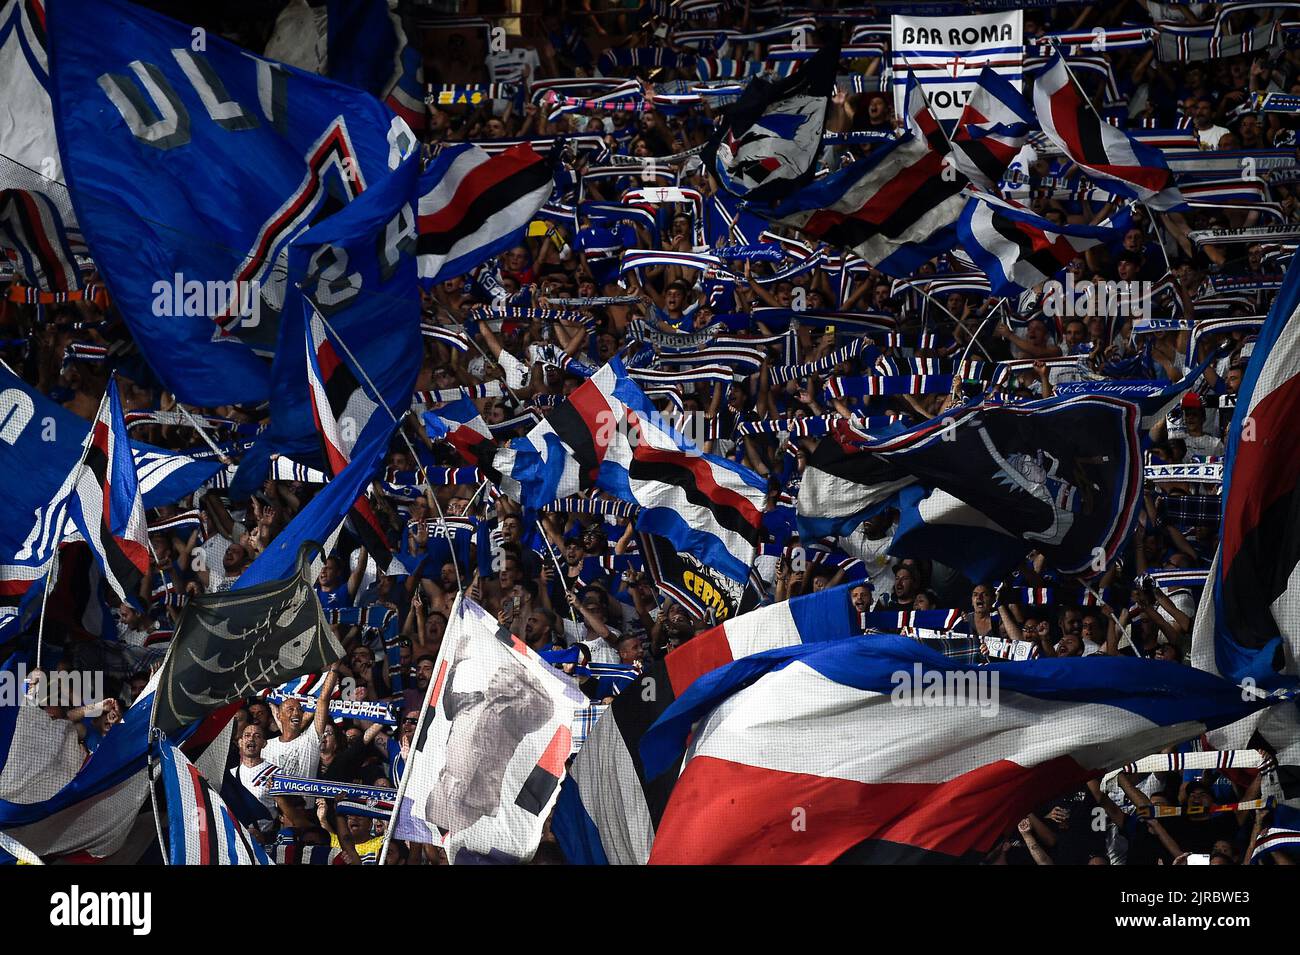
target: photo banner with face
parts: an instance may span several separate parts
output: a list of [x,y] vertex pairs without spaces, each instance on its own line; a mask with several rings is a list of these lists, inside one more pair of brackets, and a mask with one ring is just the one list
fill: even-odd
[[529,861],[537,850],[544,824],[557,797],[572,744],[571,723],[575,710],[587,702],[577,687],[501,626],[485,609],[461,595],[453,607],[418,724],[394,816],[393,837],[442,846],[452,864],[515,864]]
[[920,84],[931,113],[950,134],[977,85],[981,71],[988,66],[1023,93],[1023,10],[979,15],[941,17],[891,16],[891,62],[895,116],[904,116],[907,79],[910,70]]

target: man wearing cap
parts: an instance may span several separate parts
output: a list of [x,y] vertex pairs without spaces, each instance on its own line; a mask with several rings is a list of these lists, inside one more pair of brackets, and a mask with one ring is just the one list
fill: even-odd
[[1183,397],[1182,404],[1184,424],[1186,431],[1184,439],[1188,455],[1197,457],[1220,456],[1224,453],[1223,441],[1204,432],[1206,414],[1202,399],[1195,392],[1189,392]]

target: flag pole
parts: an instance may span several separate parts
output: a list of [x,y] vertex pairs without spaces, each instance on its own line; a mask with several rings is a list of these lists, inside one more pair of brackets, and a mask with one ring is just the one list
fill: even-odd
[[[431,679],[425,693],[416,728],[398,784],[392,812],[389,817],[379,855],[378,865],[383,866],[386,861],[387,851],[392,840],[396,822],[412,772],[417,743],[429,717],[432,694],[437,684],[436,679]],[[465,591],[459,591],[448,616],[448,625],[461,614]],[[443,654],[440,648],[439,657]]]
[[178,400],[176,406],[191,425],[199,434],[201,438],[217,456],[220,462],[227,465],[231,463],[229,456],[218,447],[208,435],[199,422]]
[[574,624],[579,625],[576,612],[572,604],[567,602],[567,597],[570,591],[563,569],[559,563],[545,530],[542,525],[540,517],[534,522],[542,536],[547,551],[551,559],[566,595],[567,608]]
[[155,746],[160,747],[164,741],[164,733],[152,725],[153,713],[151,709],[150,732],[150,742],[147,750],[146,773],[149,784],[149,789],[151,809],[155,824],[155,828],[164,865],[171,865],[169,847],[164,838],[158,808],[156,792],[157,781],[154,771],[156,765],[155,756]]
[[[313,311],[351,362],[353,367],[359,372],[368,386],[373,396],[389,415],[411,454],[414,462],[418,467],[419,456],[409,437],[402,427],[402,422],[389,406],[382,393],[343,339],[334,330],[326,317],[313,304]],[[449,528],[443,515],[440,505],[436,505],[444,535],[449,534]],[[458,588],[464,588],[453,549],[452,562],[457,575]],[[426,493],[433,496],[428,484],[426,472]],[[485,479],[479,490],[487,483]]]

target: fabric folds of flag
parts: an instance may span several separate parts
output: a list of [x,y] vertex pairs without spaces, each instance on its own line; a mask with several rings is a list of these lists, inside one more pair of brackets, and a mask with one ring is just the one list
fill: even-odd
[[727,109],[702,158],[728,193],[755,202],[777,201],[811,182],[815,170],[829,101],[835,82],[840,50],[838,39],[818,50],[797,72],[777,80],[764,75],[751,80],[739,100]]
[[1174,184],[1174,178],[1160,150],[1140,142],[1101,119],[1085,100],[1070,76],[1064,59],[1056,53],[1034,83],[1034,107],[1043,131],[1087,174],[1113,193],[1141,201],[1158,211],[1180,211],[1186,208],[1184,199]]
[[517,243],[530,222],[552,193],[553,177],[549,161],[525,143],[515,145],[492,157],[476,145],[467,143],[443,148],[421,176],[418,203],[418,272],[422,284],[430,284],[463,275],[478,265]]
[[0,107],[0,248],[11,253],[19,276],[31,287],[50,292],[67,292],[83,286],[75,255],[85,253],[61,168],[50,168],[49,159],[58,155],[49,85],[44,6],[42,0],[3,0],[0,4],[0,76],[4,76],[5,98]]
[[1118,242],[1131,215],[1126,211],[1119,222],[1108,225],[1059,225],[1030,211],[1017,203],[988,194],[972,194],[958,221],[957,231],[962,245],[976,266],[988,276],[993,295],[1016,296],[1049,280],[1089,249],[1104,242]]
[[[351,461],[351,453],[359,432],[365,428],[373,417],[387,418],[391,413],[380,408],[340,355],[329,335],[320,312],[313,305],[307,305],[311,314],[308,320],[308,381],[313,413],[332,475],[340,475]],[[383,526],[367,497],[361,494],[354,503],[349,514],[350,525],[380,569],[386,573],[400,572],[394,566],[394,557]]]
[[[906,863],[979,862],[1029,810],[1106,770],[1251,714],[1267,704],[1246,700],[1236,685],[1190,668],[1131,658],[1052,659],[965,667],[911,639],[883,636],[790,647],[742,659],[695,681],[645,733],[639,746],[647,778],[676,774],[680,751],[695,724],[686,759],[656,834],[650,864],[815,864],[835,862]],[[802,808],[804,825],[791,825],[793,807]]]
[[957,168],[974,183],[986,190],[995,191],[997,184],[1025,143],[1029,133],[1037,124],[1031,108],[1021,93],[1007,80],[987,65],[981,72],[978,82],[957,123],[952,136],[953,158]]
[[[299,309],[298,282],[285,280],[290,244],[392,175],[402,158],[416,155],[418,143],[408,126],[366,91],[263,60],[210,32],[203,49],[193,49],[192,27],[120,0],[62,0],[47,9],[51,90],[61,158],[77,218],[92,255],[146,361],[179,400],[204,406],[266,400],[271,382],[265,357],[276,353],[279,322]],[[177,241],[178,236],[202,237],[203,241]]]
[[677,779],[670,772],[651,779],[644,774],[639,747],[643,734],[698,678],[730,662],[770,650],[837,638],[852,632],[857,615],[850,602],[851,586],[842,586],[757,609],[701,633],[659,661],[652,662],[640,679],[620,693],[597,723],[570,768],[558,800],[552,826],[566,859],[572,864],[644,864],[649,860],[657,828]]
[[1221,542],[1196,619],[1193,647],[1193,664],[1234,680],[1252,679],[1262,688],[1273,689],[1296,678],[1282,676],[1283,670],[1293,670],[1300,638],[1300,533],[1293,515],[1300,504],[1300,445],[1286,436],[1300,411],[1300,266],[1294,257],[1257,340],[1239,391],[1227,439],[1223,472]]
[[498,478],[492,468],[492,462],[497,446],[490,429],[471,398],[465,396],[427,412],[422,416],[431,439],[448,441],[467,464],[486,470],[493,481]]
[[594,486],[619,499],[639,505],[637,529],[668,539],[678,551],[690,553],[734,580],[747,581],[758,540],[766,494],[766,483],[750,470],[719,456],[704,454],[664,421],[616,357],[570,395],[569,399],[523,437],[509,442],[494,458],[502,492],[527,507],[540,508]]
[[180,750],[165,740],[158,743],[168,818],[169,864],[174,865],[268,865],[272,864],[261,844],[251,839],[217,792]]
[[1141,500],[1142,465],[1138,444],[1139,407],[1132,403],[1100,394],[1034,401],[1018,405],[973,404],[957,409],[896,436],[867,444],[863,448],[915,476],[924,485],[944,490],[982,515],[985,527],[1022,539],[1024,550],[1039,548],[1061,573],[1093,575],[1109,564],[1129,535]]
[[763,213],[772,219],[825,242],[852,250],[876,268],[894,277],[906,277],[930,259],[956,245],[955,224],[963,206],[966,177],[945,166],[944,155],[931,148],[924,138],[912,133],[873,150],[869,156],[816,181]]
[[139,584],[149,569],[150,557],[146,523],[130,441],[126,433],[116,379],[110,381],[86,441],[83,464],[70,477],[69,515],[94,555],[107,583],[120,600],[137,600]]

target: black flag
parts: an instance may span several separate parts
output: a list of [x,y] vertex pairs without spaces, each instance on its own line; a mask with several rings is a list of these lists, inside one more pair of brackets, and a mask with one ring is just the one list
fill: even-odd
[[154,712],[154,726],[169,734],[202,718],[214,709],[264,688],[273,687],[304,674],[321,672],[345,653],[327,622],[317,596],[306,576],[307,557],[317,546],[307,543],[299,552],[297,571],[293,576],[244,589],[198,596],[185,605],[162,669]]

